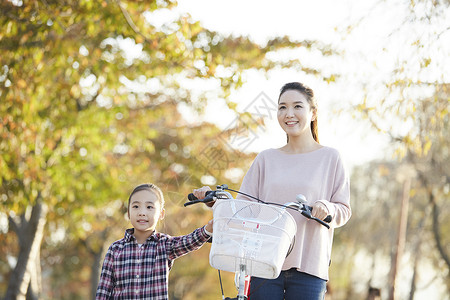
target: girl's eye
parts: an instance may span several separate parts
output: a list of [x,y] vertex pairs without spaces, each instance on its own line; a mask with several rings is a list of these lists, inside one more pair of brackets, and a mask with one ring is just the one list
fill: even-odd
[[295,108],[302,108],[302,106],[300,105],[296,105]]
[[153,209],[153,206],[147,206],[147,209]]
[[132,208],[138,208],[138,206],[137,205],[133,205]]
[[281,106],[280,105],[279,110],[285,109],[287,107],[283,106]]

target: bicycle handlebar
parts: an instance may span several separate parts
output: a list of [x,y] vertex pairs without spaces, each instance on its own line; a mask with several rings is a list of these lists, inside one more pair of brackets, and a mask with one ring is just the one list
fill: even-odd
[[283,205],[278,203],[271,203],[265,202],[255,197],[245,194],[241,192],[228,189],[228,186],[224,184],[224,185],[217,186],[217,190],[213,191],[207,191],[204,199],[199,199],[192,193],[189,194],[188,197],[189,202],[184,203],[185,207],[193,204],[200,203],[206,203],[214,201],[222,196],[222,199],[232,199],[231,195],[223,190],[228,190],[240,193],[256,200],[261,203],[280,206],[298,211],[302,215],[307,218],[315,221],[319,223],[329,229],[330,227],[329,223],[332,221],[332,217],[333,216],[329,215],[323,220],[317,218],[312,216],[313,207],[306,205],[306,198],[302,195],[297,195],[297,202],[293,202],[287,203]]
[[216,194],[216,191],[207,191],[205,195],[205,198],[201,199],[199,199],[192,193],[188,194],[188,198],[189,202],[184,203],[184,205],[185,207],[193,204],[200,203],[207,203],[213,201]]
[[305,202],[299,202],[301,201],[297,202],[293,202],[287,203],[283,205],[284,207],[293,209],[299,212],[304,216],[309,219],[311,219],[316,221],[328,228],[330,226],[326,223],[331,223],[332,219],[331,215],[329,215],[323,220],[313,217],[311,213],[312,213],[313,207],[306,205]]
[[331,227],[326,223],[330,223],[332,220],[332,219],[331,215],[329,215],[323,220],[320,219],[312,216],[312,207],[307,205],[303,205],[305,209],[299,210],[302,215],[309,219],[315,220],[317,222],[329,229]]

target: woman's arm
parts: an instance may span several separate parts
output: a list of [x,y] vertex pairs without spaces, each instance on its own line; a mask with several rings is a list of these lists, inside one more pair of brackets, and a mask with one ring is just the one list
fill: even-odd
[[334,173],[329,175],[334,176],[331,196],[331,200],[319,200],[314,203],[312,215],[323,220],[327,215],[331,215],[332,219],[331,226],[338,227],[345,225],[350,218],[352,213],[350,205],[350,185],[348,175],[339,156],[338,156]]

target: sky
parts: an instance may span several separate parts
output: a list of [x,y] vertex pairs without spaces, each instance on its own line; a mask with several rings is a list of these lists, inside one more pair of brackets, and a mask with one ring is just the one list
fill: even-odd
[[[207,28],[225,35],[243,35],[262,45],[275,36],[287,36],[296,41],[313,40],[323,43],[340,52],[340,56],[324,56],[318,51],[308,51],[303,48],[268,54],[271,60],[300,59],[303,67],[319,70],[324,77],[335,73],[340,76],[336,82],[329,84],[314,76],[290,69],[273,69],[264,74],[254,70],[243,71],[244,85],[232,93],[228,99],[238,103],[238,110],[245,111],[263,95],[271,103],[277,103],[279,88],[287,82],[300,81],[313,88],[318,104],[319,136],[321,144],[336,148],[340,151],[346,165],[350,168],[377,159],[393,159],[393,148],[387,135],[375,131],[366,120],[361,120],[353,106],[366,99],[369,105],[377,106],[380,99],[397,102],[400,97],[430,97],[435,90],[422,88],[410,91],[411,95],[394,94],[386,88],[386,83],[403,77],[393,79],[392,75],[401,65],[404,70],[399,76],[407,76],[415,81],[430,82],[450,82],[450,73],[445,72],[442,66],[450,64],[450,43],[443,42],[450,39],[450,9],[442,9],[439,18],[431,19],[426,26],[416,20],[436,13],[435,7],[427,1],[414,1],[415,19],[411,18],[411,2],[406,0],[383,1],[379,0],[344,0],[340,1],[326,0],[306,1],[281,0],[276,2],[264,0],[229,1],[179,0],[176,13],[187,14]],[[187,120],[210,121],[224,129],[229,128],[237,117],[214,92],[221,89],[217,81],[191,80],[185,83],[181,77],[178,82],[186,88],[209,92],[204,116],[198,115],[187,107],[180,106],[180,111]],[[276,117],[272,115],[267,117],[264,125],[254,134],[258,137],[249,145],[238,150],[258,152],[268,148],[280,148],[286,143],[285,135],[279,126]],[[379,123],[387,131],[392,131],[400,137],[413,128],[414,123],[400,121],[395,117],[385,117],[389,122]],[[148,15],[147,21],[158,27],[177,18],[172,11],[163,9]],[[427,68],[420,67],[427,56],[431,59]],[[445,34],[435,37],[443,30]],[[195,95],[190,99],[195,102]]]
[[[195,20],[200,20],[205,27],[227,34],[249,35],[255,41],[261,43],[265,42],[267,38],[284,35],[302,39],[318,39],[329,42],[336,38],[334,28],[350,21],[372,6],[374,1],[352,1],[348,0],[340,1],[327,0],[307,1],[292,1],[282,0],[277,2],[264,0],[254,0],[240,1],[236,0],[226,1],[184,0],[178,0],[178,9],[189,13]],[[353,14],[356,9],[359,14]]]
[[[359,55],[359,60],[365,61],[363,54],[371,54],[366,50],[377,44],[377,39],[382,38],[398,19],[391,13],[387,13],[377,20],[386,26],[375,23],[371,25],[363,24],[364,30],[353,33],[351,40],[344,41],[337,30],[357,22],[365,16],[370,16],[376,6],[374,1],[354,1],[350,0],[340,1],[325,0],[311,1],[257,1],[253,0],[241,1],[224,1],[180,0],[177,5],[180,12],[190,14],[194,20],[199,20],[204,27],[227,35],[247,35],[254,41],[262,45],[270,38],[287,35],[295,40],[317,40],[345,50],[349,56]],[[383,149],[387,143],[386,137],[378,135],[365,123],[356,121],[348,115],[335,112],[346,102],[358,101],[361,91],[349,89],[347,82],[329,85],[314,77],[306,75],[297,71],[287,69],[270,71],[268,77],[256,71],[249,71],[244,74],[245,83],[242,88],[231,95],[230,99],[238,103],[238,107],[242,112],[253,101],[257,101],[262,92],[274,103],[277,101],[279,90],[284,83],[292,81],[301,81],[313,88],[319,107],[319,136],[322,144],[336,148],[340,151],[347,166],[351,167],[384,156]],[[258,137],[246,150],[258,152],[264,149],[282,147],[285,142],[285,135],[279,126],[275,115],[267,118],[265,125],[256,132]],[[300,50],[300,52],[287,53],[284,55],[303,56],[302,63],[321,70],[325,74],[340,72],[344,69],[350,72],[361,63],[342,65],[346,62],[323,57],[317,53]],[[235,118],[220,101],[211,102],[206,111],[210,121],[225,129]],[[352,48],[345,47],[347,43],[352,43]],[[370,40],[361,36],[369,36]],[[218,118],[216,112],[221,112]]]

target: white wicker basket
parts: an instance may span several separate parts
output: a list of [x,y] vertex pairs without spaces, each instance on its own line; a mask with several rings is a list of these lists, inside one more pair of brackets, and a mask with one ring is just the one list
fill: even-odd
[[240,270],[240,265],[245,265],[247,275],[270,279],[278,277],[280,273],[285,258],[292,243],[297,229],[295,220],[284,208],[250,201],[228,199],[226,200],[217,200],[213,208],[214,212],[213,239],[210,255],[210,265],[214,268],[225,271],[236,272]]

